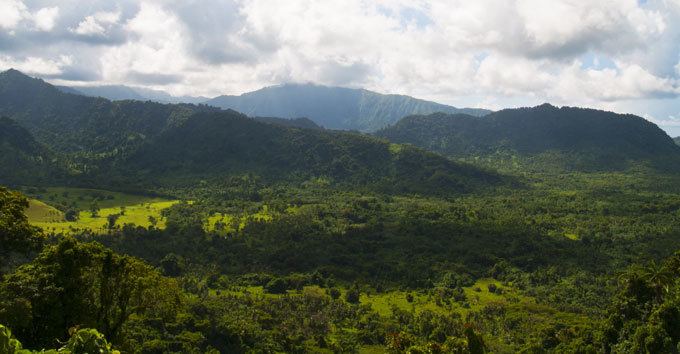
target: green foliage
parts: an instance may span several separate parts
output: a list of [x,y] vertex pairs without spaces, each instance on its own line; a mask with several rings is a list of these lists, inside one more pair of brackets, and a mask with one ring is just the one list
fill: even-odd
[[37,249],[42,246],[43,237],[36,227],[29,226],[25,211],[28,206],[28,200],[22,195],[0,186],[0,246],[0,267],[7,265],[11,253],[15,252],[24,253]]
[[680,340],[680,284],[677,277],[680,272],[680,253],[676,253],[662,264],[651,263],[644,267],[633,267],[620,276],[620,290],[609,312],[610,314],[605,324],[603,332],[603,347],[608,352],[655,353],[677,353]]
[[380,131],[376,134],[396,143],[409,143],[456,158],[481,162],[486,159],[490,165],[512,170],[563,171],[604,171],[625,170],[637,163],[648,164],[660,170],[679,170],[673,167],[680,159],[680,150],[660,128],[642,118],[631,115],[619,115],[609,112],[567,107],[557,108],[547,104],[532,108],[508,109],[492,113],[482,118],[463,115],[434,114],[427,116],[412,116],[403,119],[393,126]]
[[12,336],[10,329],[0,324],[0,353],[13,354],[19,354],[28,353],[27,350],[22,349],[22,345],[17,339]]
[[94,329],[79,329],[73,331],[73,333],[64,347],[59,351],[75,354],[88,354],[93,353],[110,354],[119,353],[116,351],[112,350],[111,346],[107,341],[103,334]]
[[32,347],[53,345],[55,340],[67,338],[66,329],[78,325],[100,329],[106,337],[116,341],[131,316],[159,310],[159,307],[176,306],[178,300],[170,292],[177,289],[173,283],[160,277],[152,268],[133,258],[118,255],[96,244],[85,244],[66,237],[56,245],[47,247],[33,262],[20,267],[0,284],[0,293],[3,300],[0,304],[0,320],[10,325],[24,343]]

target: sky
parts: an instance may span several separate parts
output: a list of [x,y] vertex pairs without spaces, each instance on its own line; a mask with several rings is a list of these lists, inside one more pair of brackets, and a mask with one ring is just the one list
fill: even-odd
[[103,0],[81,1],[59,0],[0,0],[0,70],[14,68],[57,84],[72,85],[121,84],[163,90],[175,95],[210,96],[248,92],[266,86],[293,82],[364,88],[383,93],[405,94],[457,106],[496,109],[550,103],[561,106],[582,106],[636,114],[654,122],[673,136],[680,135],[680,0],[282,0]]

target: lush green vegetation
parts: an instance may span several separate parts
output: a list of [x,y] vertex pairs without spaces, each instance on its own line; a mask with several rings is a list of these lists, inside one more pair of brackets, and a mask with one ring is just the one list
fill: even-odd
[[680,148],[658,127],[645,119],[631,115],[622,115],[596,110],[567,107],[559,108],[547,104],[532,108],[510,109],[492,113],[481,118],[465,115],[451,115],[439,113],[427,116],[413,116],[404,118],[396,124],[380,131],[376,134],[397,143],[410,143],[455,158],[507,169],[539,172],[549,170],[556,172],[567,171],[624,171],[636,165],[643,164],[661,170],[672,170],[677,172],[680,165]]
[[[583,110],[543,107],[493,114],[489,121],[541,116],[548,125],[587,118],[599,128],[569,146],[575,132],[564,127],[556,137],[534,141],[553,128],[538,125],[535,131],[509,130],[508,150],[491,153],[474,143],[462,164],[408,145],[400,145],[365,134],[321,130],[305,120],[252,119],[232,111],[214,112],[205,107],[77,98],[14,72],[0,76],[0,97],[8,102],[2,109],[13,118],[0,120],[11,134],[0,134],[7,156],[1,159],[9,188],[0,187],[0,353],[40,352],[239,353],[309,352],[318,353],[679,353],[680,334],[680,174],[657,165],[662,158],[670,165],[678,148],[665,136],[634,118]],[[621,134],[596,141],[607,126]],[[443,119],[429,129],[444,129],[450,116]],[[574,155],[583,163],[564,168]],[[100,132],[99,122],[109,119],[107,132]],[[25,97],[45,98],[43,107]],[[19,99],[17,82],[26,85]],[[609,164],[590,169],[598,160]],[[503,174],[489,169],[501,166]]]

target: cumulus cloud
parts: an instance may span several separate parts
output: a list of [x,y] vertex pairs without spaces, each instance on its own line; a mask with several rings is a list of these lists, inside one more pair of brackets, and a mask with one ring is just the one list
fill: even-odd
[[56,20],[59,15],[59,8],[55,6],[56,7],[48,7],[39,9],[32,17],[35,24],[36,29],[43,31],[50,31],[54,28]]
[[[75,0],[41,0],[36,3],[7,0],[0,2],[0,53],[4,63],[23,64],[50,75],[62,83],[90,81],[106,84],[131,84],[183,94],[206,95],[235,94],[282,82],[306,82],[368,88],[383,92],[408,94],[458,105],[479,106],[525,105],[543,101],[645,112],[641,105],[627,104],[634,101],[657,100],[662,103],[678,100],[680,72],[680,2],[664,0],[613,0],[609,1],[535,0],[327,0],[323,1],[303,0],[140,0],[92,1],[86,6]],[[70,62],[59,59],[64,55],[72,57]]]
[[105,36],[108,29],[119,21],[121,14],[120,12],[107,12],[104,11],[100,12],[96,12],[95,14],[86,16],[82,21],[78,23],[76,27],[69,29],[74,33],[85,36]]
[[21,1],[17,0],[8,0],[0,2],[0,28],[7,30],[10,30],[16,27],[22,19],[28,15],[26,7]]
[[39,58],[40,57],[28,57],[21,59],[16,59],[12,57],[2,55],[0,58],[0,70],[15,69],[23,72],[29,74],[49,77],[61,74],[64,68],[72,64],[73,60],[71,56],[62,56],[55,60]]

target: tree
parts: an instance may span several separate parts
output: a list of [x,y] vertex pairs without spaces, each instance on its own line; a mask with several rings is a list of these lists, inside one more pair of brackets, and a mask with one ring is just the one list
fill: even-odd
[[148,220],[151,226],[155,227],[157,225],[158,221],[154,216],[150,215],[148,216]]
[[273,294],[285,294],[288,288],[288,282],[284,279],[280,277],[276,277],[272,279],[264,286],[265,291],[266,291]]
[[110,230],[114,229],[115,227],[116,222],[121,215],[122,214],[111,214],[107,216],[107,228]]
[[73,222],[78,220],[79,214],[77,210],[73,209],[68,209],[65,213],[64,215],[64,219],[69,222]]
[[662,265],[652,261],[651,263],[642,269],[641,276],[652,288],[654,290],[657,303],[661,303],[664,293],[668,292],[668,286],[674,278],[673,273]]
[[91,217],[93,217],[94,218],[99,216],[98,214],[100,210],[97,200],[95,198],[90,205],[90,209]]
[[12,252],[25,253],[39,249],[42,245],[44,237],[38,228],[31,226],[28,221],[25,211],[29,204],[27,199],[19,193],[11,191],[1,186],[0,189],[0,267],[5,266]]
[[115,344],[122,329],[133,313],[141,316],[148,311],[156,311],[160,308],[179,306],[181,290],[175,282],[162,277],[154,268],[132,257],[116,254],[97,243],[83,243],[66,236],[58,244],[48,247],[33,261],[20,267],[0,284],[0,322],[7,323],[28,347],[44,347],[53,346],[56,340],[64,340],[69,337],[66,329],[77,325],[96,328]]
[[360,301],[360,291],[358,285],[354,284],[350,289],[348,289],[345,295],[345,300],[349,303],[354,304],[358,304]]
[[176,277],[181,275],[184,269],[184,260],[177,255],[173,253],[169,253],[161,260],[160,264],[162,269],[165,276]]

